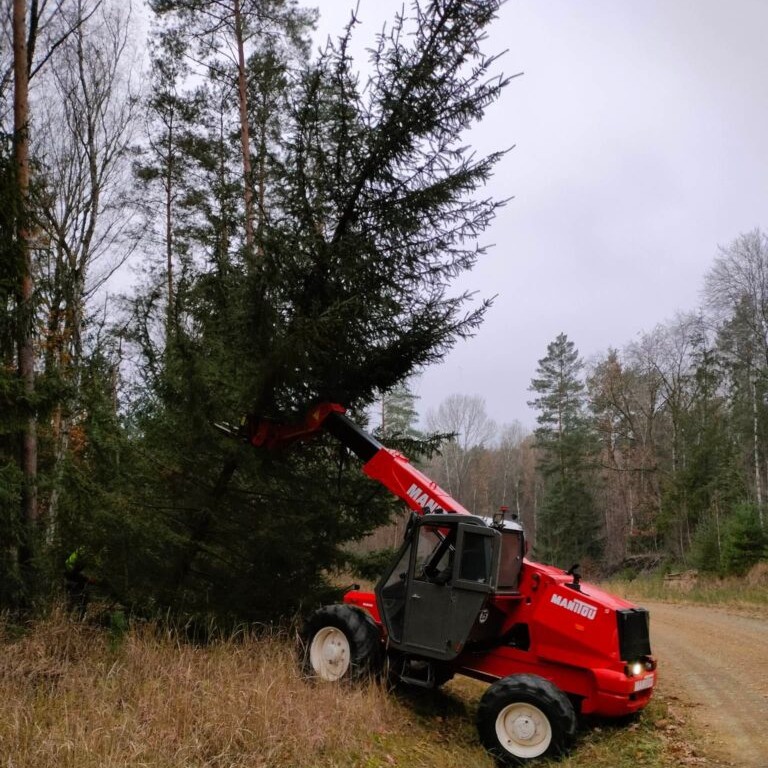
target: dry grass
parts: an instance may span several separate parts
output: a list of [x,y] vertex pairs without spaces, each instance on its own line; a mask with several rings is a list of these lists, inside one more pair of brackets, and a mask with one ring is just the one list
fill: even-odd
[[[242,766],[337,765],[328,755],[344,753],[361,760],[371,735],[393,726],[393,705],[384,692],[374,686],[350,689],[306,684],[295,672],[291,644],[282,636],[258,639],[248,635],[202,648],[181,644],[148,628],[129,632],[120,648],[114,651],[103,632],[54,617],[20,640],[4,646],[0,670],[0,755],[10,755],[9,767],[71,766],[75,768],[122,766]],[[365,723],[358,715],[365,711]]]
[[639,577],[630,581],[619,579],[606,582],[601,585],[610,592],[621,595],[631,600],[654,600],[674,602],[686,602],[740,609],[768,615],[768,562],[757,563],[744,577],[719,578],[715,576],[700,573],[694,581],[687,585],[684,591],[673,584],[664,581],[661,575]]
[[[274,768],[386,768],[390,766],[421,768],[491,768],[492,763],[478,744],[474,724],[474,710],[479,693],[478,684],[460,677],[443,692],[431,692],[405,699],[389,694],[378,684],[347,686],[316,684],[302,680],[296,670],[292,640],[284,635],[261,637],[245,634],[200,647],[178,642],[173,635],[151,627],[133,627],[117,645],[104,630],[70,622],[59,613],[14,637],[9,626],[0,622],[0,767],[8,768],[88,768],[147,767]],[[664,716],[665,704],[659,701],[635,729],[593,729],[582,733],[578,750],[561,765],[568,767],[642,765],[656,767],[676,765],[666,740],[655,732],[653,721]]]

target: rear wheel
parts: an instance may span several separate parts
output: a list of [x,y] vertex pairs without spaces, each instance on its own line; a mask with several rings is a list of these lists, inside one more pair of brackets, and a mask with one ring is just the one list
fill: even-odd
[[478,709],[477,724],[481,743],[501,765],[521,765],[528,761],[544,756],[555,756],[563,754],[572,744],[576,730],[576,717],[572,704],[565,694],[549,681],[534,675],[516,675],[499,680],[490,686],[482,698]]
[[333,605],[320,608],[308,619],[302,632],[303,648],[303,669],[306,674],[331,682],[347,679],[358,679],[378,673],[381,662],[381,643],[379,629],[369,614],[360,609],[345,605]]

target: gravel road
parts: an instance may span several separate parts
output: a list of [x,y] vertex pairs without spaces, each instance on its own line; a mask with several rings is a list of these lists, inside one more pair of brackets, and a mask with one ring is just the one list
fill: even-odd
[[741,768],[768,768],[768,619],[744,615],[719,608],[638,601],[651,612],[651,640],[653,652],[659,661],[659,684],[662,691],[681,700],[690,710],[690,718],[701,730],[706,741],[698,747],[719,764]]

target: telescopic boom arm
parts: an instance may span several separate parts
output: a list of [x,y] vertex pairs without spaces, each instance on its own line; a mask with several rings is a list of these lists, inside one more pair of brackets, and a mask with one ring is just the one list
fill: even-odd
[[346,411],[340,404],[322,403],[312,409],[302,424],[288,425],[258,417],[249,417],[246,423],[247,438],[252,445],[269,449],[278,449],[298,441],[309,439],[321,431],[326,431],[358,456],[364,463],[362,469],[365,474],[381,483],[402,500],[417,514],[440,512],[470,514],[467,510],[434,482],[410,464],[409,460],[399,452],[385,447],[346,416]]

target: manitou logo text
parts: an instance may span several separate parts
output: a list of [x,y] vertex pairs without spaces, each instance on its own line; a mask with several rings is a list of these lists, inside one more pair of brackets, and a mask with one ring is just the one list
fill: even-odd
[[440,508],[437,502],[429,497],[417,484],[412,484],[406,494],[417,503],[424,511],[433,512]]
[[581,601],[577,599],[572,599],[556,594],[551,597],[551,602],[576,614],[590,620],[594,619],[597,612],[597,608]]

